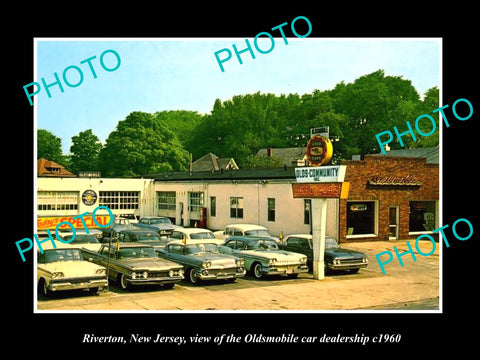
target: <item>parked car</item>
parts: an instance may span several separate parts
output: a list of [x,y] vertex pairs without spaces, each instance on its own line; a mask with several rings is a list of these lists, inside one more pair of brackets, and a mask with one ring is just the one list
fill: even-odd
[[218,239],[224,240],[231,236],[250,236],[265,237],[270,238],[279,243],[279,238],[271,236],[267,228],[263,226],[252,224],[232,224],[226,226],[225,230],[215,231],[214,236]]
[[212,231],[207,229],[199,228],[184,228],[178,229],[173,231],[168,237],[172,240],[184,240],[188,243],[200,241],[201,242],[206,240],[209,242],[215,243],[219,245],[223,244],[224,240],[217,239]]
[[[357,273],[360,268],[364,268],[368,266],[368,258],[364,253],[340,247],[333,237],[325,237],[325,247],[324,260],[326,270],[347,270],[352,273]],[[295,234],[286,236],[281,247],[286,250],[299,252],[306,255],[310,264],[313,262],[313,254],[312,235],[308,234]]]
[[265,275],[287,275],[293,278],[297,277],[299,273],[303,273],[308,272],[307,260],[307,256],[302,254],[278,249],[277,242],[271,239],[263,237],[239,236],[229,237],[220,248],[220,252],[240,257],[245,260],[245,269],[251,273],[256,278],[261,278]]
[[154,216],[145,217],[141,218],[138,222],[132,225],[139,227],[157,231],[161,235],[169,235],[173,231],[183,227],[176,225],[172,224],[171,220],[167,217]]
[[[68,241],[68,244],[76,246],[80,248],[85,248],[94,251],[98,251],[101,246],[99,239],[99,235],[100,231],[95,229],[89,229],[89,233],[87,234],[86,230],[77,229],[75,232],[75,237],[73,237],[73,232],[71,231],[63,232],[59,233],[59,235],[63,241]],[[57,240],[59,239],[55,236]]]
[[187,279],[192,283],[197,283],[198,280],[212,280],[227,279],[234,282],[237,278],[245,276],[244,259],[235,256],[222,254],[219,251],[217,244],[202,240],[198,242],[185,242],[177,240],[173,240],[167,244],[165,248],[156,250],[159,257],[184,265]]
[[116,235],[116,239],[120,242],[125,243],[139,243],[155,247],[163,247],[171,240],[166,236],[160,236],[158,232],[152,230],[137,228],[132,229],[124,230],[119,231]]
[[100,288],[108,287],[108,281],[105,267],[84,261],[80,248],[66,244],[56,243],[56,248],[43,244],[42,248],[43,253],[37,247],[37,289],[39,294],[47,296],[54,292],[67,290],[86,289],[95,294]]
[[136,243],[118,243],[112,244],[103,244],[99,251],[96,252],[84,249],[83,252],[85,259],[94,263],[107,267],[109,278],[116,281],[120,285],[122,289],[126,289],[133,285],[159,284],[166,288],[172,288],[174,284],[184,279],[184,270],[182,265],[158,258],[153,247],[147,245]]
[[127,219],[129,222],[129,224],[133,224],[138,222],[138,220],[134,214],[121,214],[116,217],[119,219]]

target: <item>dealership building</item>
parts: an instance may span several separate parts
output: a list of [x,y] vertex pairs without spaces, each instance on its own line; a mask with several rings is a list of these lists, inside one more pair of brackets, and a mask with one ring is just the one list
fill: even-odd
[[[47,218],[73,217],[86,212],[91,213],[98,205],[107,206],[115,215],[132,214],[138,217],[155,215],[168,217],[175,223],[186,227],[195,226],[217,230],[233,223],[254,223],[267,227],[272,235],[300,233],[310,233],[312,221],[312,197],[327,197],[326,236],[332,236],[340,242],[415,238],[420,234],[430,233],[439,226],[439,198],[440,188],[438,152],[437,148],[391,151],[385,155],[367,155],[350,160],[342,161],[338,166],[318,167],[312,178],[303,178],[305,167],[294,165],[271,169],[216,169],[200,171],[173,172],[154,175],[144,178],[103,178],[96,174],[80,174],[76,176],[64,176],[62,169],[56,170],[53,164],[50,172],[39,173],[36,180],[37,194],[37,225]],[[342,195],[331,195],[331,191],[337,184],[328,180],[341,171]],[[298,186],[307,186],[309,191],[304,196],[296,196]]]

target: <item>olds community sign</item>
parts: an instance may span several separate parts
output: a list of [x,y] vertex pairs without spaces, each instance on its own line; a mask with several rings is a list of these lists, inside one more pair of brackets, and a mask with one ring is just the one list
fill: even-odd
[[310,167],[299,167],[295,168],[295,173],[297,183],[305,183],[328,182],[343,182],[345,177],[346,165],[339,165],[337,166],[332,166]]

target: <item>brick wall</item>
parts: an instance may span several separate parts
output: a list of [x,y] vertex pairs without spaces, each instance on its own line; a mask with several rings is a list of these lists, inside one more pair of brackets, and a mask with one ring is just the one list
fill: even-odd
[[[389,208],[394,206],[398,207],[399,215],[399,239],[415,238],[417,235],[409,235],[409,201],[417,200],[434,201],[439,200],[439,164],[427,164],[425,159],[403,157],[366,155],[364,160],[353,160],[343,161],[341,165],[347,165],[345,178],[350,184],[350,190],[347,200],[340,200],[339,219],[339,236],[340,242],[355,240],[389,240]],[[378,236],[357,238],[358,239],[347,238],[347,204],[348,200],[372,200],[378,201]],[[368,181],[376,178],[389,177],[395,184],[395,178],[418,180],[421,185],[371,185]]]

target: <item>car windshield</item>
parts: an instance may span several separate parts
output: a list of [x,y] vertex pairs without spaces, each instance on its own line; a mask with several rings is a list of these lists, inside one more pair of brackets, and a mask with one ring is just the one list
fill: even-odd
[[325,248],[337,248],[339,247],[337,243],[334,238],[325,238]]
[[218,253],[218,247],[216,244],[212,243],[200,243],[198,244],[191,244],[187,245],[186,249],[186,253],[189,254],[194,254],[206,252],[214,253]]
[[266,240],[260,239],[258,240],[253,240],[249,242],[248,243],[246,247],[247,250],[278,250],[278,247],[275,241],[271,240]]
[[138,258],[142,258],[157,257],[153,248],[151,247],[132,247],[130,248],[121,248],[118,253],[118,259]]
[[191,239],[215,239],[215,237],[213,233],[209,232],[200,232],[196,233],[191,233],[190,236]]
[[83,260],[81,252],[79,249],[54,249],[50,250],[46,250],[45,253],[45,263],[49,263],[61,261],[81,261]]
[[265,229],[254,229],[256,230],[251,230],[245,231],[245,235],[250,236],[270,236],[270,233]]
[[141,234],[137,235],[138,242],[139,241],[159,241],[160,239],[159,235],[157,234],[151,233],[153,234]]
[[[90,235],[84,234],[76,234],[75,238],[69,243],[74,244],[83,244],[88,243],[97,244],[99,243],[98,239],[95,235],[89,234]],[[69,241],[72,239],[73,235],[68,235],[63,237],[64,242],[65,241]]]
[[171,224],[171,222],[169,218],[153,218],[155,219],[151,219],[151,223],[154,224]]

